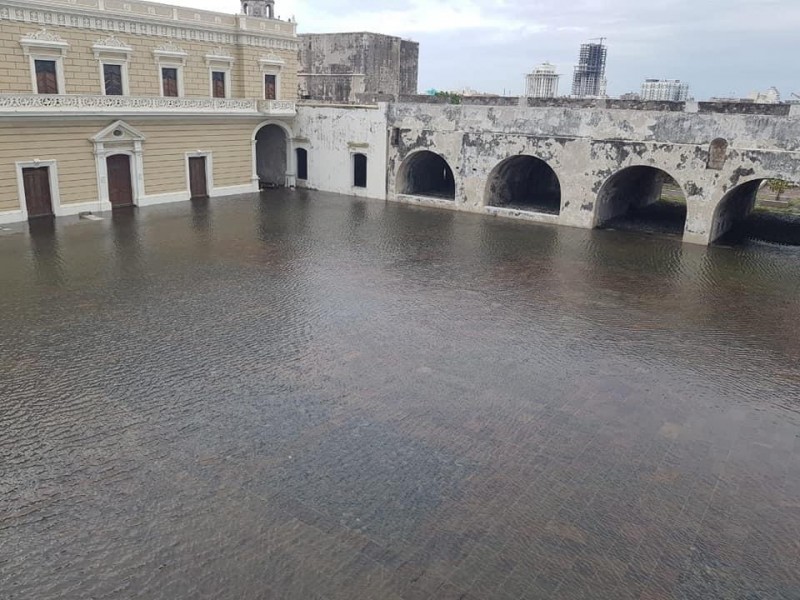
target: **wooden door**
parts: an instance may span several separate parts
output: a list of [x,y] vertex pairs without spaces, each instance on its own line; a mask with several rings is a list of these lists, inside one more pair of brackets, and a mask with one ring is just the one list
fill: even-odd
[[206,173],[206,157],[191,157],[189,160],[189,166],[190,188],[191,198],[207,198],[208,196]]
[[106,157],[108,178],[109,198],[113,208],[133,205],[133,196],[130,163],[130,159],[129,155],[120,154]]
[[29,218],[53,216],[52,199],[51,193],[48,167],[41,167],[37,168],[23,168],[23,179],[25,199],[28,214]]

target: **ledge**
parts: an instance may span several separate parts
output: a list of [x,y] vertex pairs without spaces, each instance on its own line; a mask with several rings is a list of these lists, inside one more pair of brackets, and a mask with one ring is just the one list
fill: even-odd
[[201,115],[295,117],[296,112],[296,102],[289,100],[269,100],[175,97],[97,96],[73,95],[0,94],[0,116],[16,116],[79,115],[84,116],[145,114],[149,116],[158,115]]

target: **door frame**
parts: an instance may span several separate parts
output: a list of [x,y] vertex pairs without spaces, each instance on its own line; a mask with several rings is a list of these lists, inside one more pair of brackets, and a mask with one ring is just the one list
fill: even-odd
[[23,169],[30,168],[41,168],[46,167],[48,172],[52,209],[54,216],[64,216],[65,214],[62,209],[58,184],[58,171],[56,159],[40,160],[37,159],[32,161],[19,161],[15,162],[18,191],[18,198],[22,220],[28,220],[28,213],[24,187]]
[[214,196],[213,165],[213,152],[197,150],[192,152],[185,152],[185,168],[186,188],[189,198],[191,198],[191,181],[189,161],[190,158],[205,158],[205,170],[207,194],[209,198]]
[[130,163],[133,199],[133,205],[139,206],[145,194],[143,159],[143,143],[146,137],[140,132],[119,119],[103,129],[97,134],[89,138],[94,146],[94,151],[99,205],[101,211],[112,211],[109,195],[107,165],[106,160],[108,156],[119,154],[127,154],[130,158]]
[[[136,165],[135,160],[135,156],[134,152],[109,149],[103,159],[105,175],[105,196],[102,201],[108,202],[109,210],[113,210],[114,206],[111,202],[110,197],[110,180],[108,176],[108,167],[107,162],[112,156],[121,155],[125,155],[129,157],[128,163],[129,169],[129,174],[131,182],[132,206],[138,206],[138,201],[136,189],[136,184],[137,178],[135,174]],[[129,206],[124,204],[123,208]]]

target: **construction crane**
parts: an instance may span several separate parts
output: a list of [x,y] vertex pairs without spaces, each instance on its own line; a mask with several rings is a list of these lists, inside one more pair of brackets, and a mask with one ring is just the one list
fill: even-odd
[[797,93],[793,93],[790,95],[798,99],[799,101],[800,99],[800,95],[797,94]]

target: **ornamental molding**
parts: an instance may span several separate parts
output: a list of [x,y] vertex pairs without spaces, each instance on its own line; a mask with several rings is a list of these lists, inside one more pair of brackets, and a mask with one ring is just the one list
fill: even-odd
[[256,116],[263,115],[283,117],[293,117],[296,113],[296,102],[288,100],[271,100],[204,98],[166,97],[55,95],[24,94],[0,94],[0,115],[30,115],[63,117],[65,115],[133,115],[146,114],[151,115],[155,113],[169,115],[205,115]]
[[102,143],[115,143],[136,141],[140,142],[145,141],[146,137],[140,131],[121,120],[117,120],[109,125],[93,136],[88,139],[95,144]]
[[128,45],[124,42],[119,39],[114,35],[112,35],[106,38],[98,39],[95,43],[93,47],[113,48],[121,50],[132,50],[132,47]]
[[133,48],[117,38],[117,37],[113,35],[106,38],[98,39],[92,47],[96,59],[100,58],[101,54],[109,54],[124,55],[126,59],[133,52]]
[[24,35],[19,42],[23,49],[25,55],[29,55],[32,49],[45,49],[58,51],[59,53],[64,54],[69,45],[66,41],[57,34],[49,31],[44,26],[41,30]]
[[267,55],[262,55],[259,59],[259,63],[263,66],[271,66],[281,68],[286,64],[285,61],[278,56],[274,54],[269,54]]
[[149,15],[122,15],[74,5],[67,7],[33,7],[24,0],[0,0],[0,21],[10,21],[41,27],[67,27],[113,34],[160,37],[178,41],[248,46],[273,50],[299,50],[299,41],[296,34],[277,31],[255,31],[229,26],[216,26],[205,23],[189,24],[184,21]]
[[211,51],[210,53],[205,55],[205,61],[207,66],[210,67],[213,65],[223,65],[230,66],[234,63],[234,58],[228,50],[220,46],[218,46]]
[[153,49],[154,54],[161,55],[175,55],[186,56],[189,54],[177,45],[171,42],[169,42],[160,46],[154,50]]

